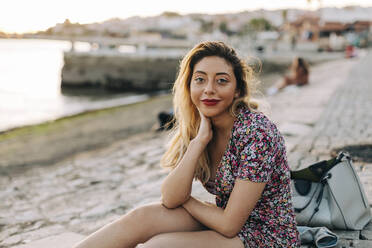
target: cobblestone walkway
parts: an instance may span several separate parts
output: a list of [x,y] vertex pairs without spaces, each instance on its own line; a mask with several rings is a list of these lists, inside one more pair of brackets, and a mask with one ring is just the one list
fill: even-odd
[[[288,157],[293,168],[302,168],[316,161],[329,158],[333,150],[352,145],[372,145],[372,139],[372,51],[355,66],[354,66],[343,84],[336,90],[324,111],[309,135],[302,138],[302,142],[298,142]],[[363,248],[372,247],[372,225],[371,223],[362,231],[335,231],[341,239],[337,247],[341,248],[358,247]],[[360,161],[354,161],[354,165],[363,184],[368,197],[370,205],[372,205],[372,163]],[[372,151],[369,151],[369,156],[371,159]]]
[[292,148],[290,159],[292,168],[299,168],[310,163],[324,158],[328,158],[332,150],[349,145],[372,144],[372,51],[367,55],[355,66],[354,66],[343,84],[335,91],[322,114],[310,134],[302,138],[302,142],[298,143],[294,150]]

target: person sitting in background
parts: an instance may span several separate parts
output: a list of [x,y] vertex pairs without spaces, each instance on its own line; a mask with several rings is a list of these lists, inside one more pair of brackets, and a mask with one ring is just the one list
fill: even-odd
[[159,128],[156,129],[156,131],[163,131],[172,129],[175,121],[174,119],[174,115],[172,110],[168,112],[167,111],[163,111],[158,114],[158,116]]
[[269,95],[273,95],[277,93],[280,90],[290,85],[299,86],[303,86],[308,84],[309,82],[309,68],[308,64],[304,59],[300,57],[296,57],[293,61],[291,67],[291,75],[285,75],[283,80],[282,80],[278,83],[272,87],[271,87],[267,90],[267,94]]

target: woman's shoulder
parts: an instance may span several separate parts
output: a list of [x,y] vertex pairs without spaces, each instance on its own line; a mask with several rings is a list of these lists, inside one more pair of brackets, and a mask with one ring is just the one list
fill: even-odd
[[271,137],[280,136],[280,134],[276,126],[264,113],[257,111],[250,110],[246,108],[241,108],[239,110],[236,122],[236,135],[240,137],[249,138],[253,136],[267,136]]
[[248,129],[252,130],[257,129],[267,129],[276,128],[275,124],[263,113],[259,111],[249,110],[251,109],[245,108],[240,108],[238,112],[237,119],[237,126],[242,130],[240,131]]

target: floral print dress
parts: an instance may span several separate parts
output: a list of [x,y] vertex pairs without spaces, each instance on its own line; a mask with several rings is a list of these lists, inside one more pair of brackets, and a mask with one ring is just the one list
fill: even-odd
[[240,108],[239,113],[234,123],[230,140],[226,150],[217,169],[215,181],[210,181],[204,185],[207,190],[216,196],[216,205],[221,208],[225,209],[236,180],[236,179],[249,180],[253,182],[267,182],[261,197],[242,228],[238,235],[246,247],[299,247],[299,237],[296,226],[295,217],[292,204],[290,186],[290,178],[289,167],[287,163],[285,146],[283,138],[275,126],[266,116],[261,113],[251,111],[246,108]]

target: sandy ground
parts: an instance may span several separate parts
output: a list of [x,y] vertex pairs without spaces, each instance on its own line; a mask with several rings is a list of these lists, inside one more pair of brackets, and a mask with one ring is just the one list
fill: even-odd
[[[0,247],[15,247],[53,235],[72,232],[86,235],[120,216],[134,207],[159,200],[161,182],[167,173],[159,168],[159,160],[165,149],[168,133],[160,133],[149,131],[128,137],[116,126],[127,125],[129,129],[139,115],[154,120],[160,108],[165,109],[169,108],[170,98],[166,96],[138,105],[134,105],[127,109],[119,108],[99,112],[95,115],[87,115],[51,126],[42,126],[39,130],[26,131],[21,135],[3,137],[0,141],[0,157],[6,157],[1,161],[0,190]],[[289,155],[303,137],[310,132],[337,87],[341,84],[356,60],[338,60],[314,66],[311,71],[310,85],[300,88],[290,88],[270,98],[262,99],[264,112],[276,123],[285,138]],[[81,148],[78,144],[87,146],[93,140],[105,140],[94,150],[94,144],[84,152],[64,154],[64,159],[58,162],[37,157],[44,153],[52,154],[57,149],[72,151]],[[213,200],[213,197],[204,190],[198,182],[194,184],[193,195],[206,200]],[[154,123],[145,121],[138,127],[148,130]],[[30,154],[34,154],[32,158],[26,157]],[[15,169],[9,169],[11,163]],[[75,137],[71,141],[68,137]]]

